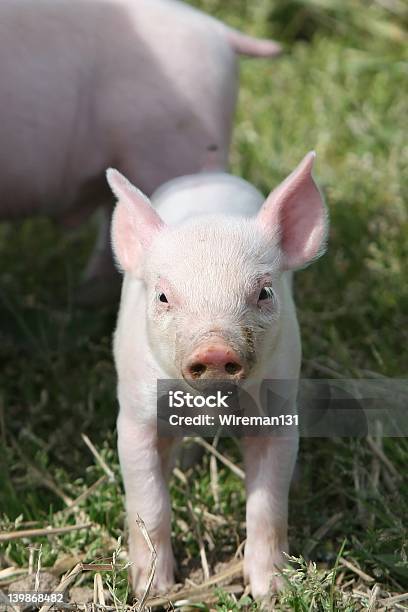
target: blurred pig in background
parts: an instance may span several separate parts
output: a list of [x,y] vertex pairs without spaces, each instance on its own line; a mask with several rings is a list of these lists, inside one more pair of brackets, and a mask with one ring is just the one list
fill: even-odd
[[0,11],[0,219],[14,219],[36,214],[47,214],[69,227],[76,227],[99,206],[102,211],[97,243],[85,271],[81,295],[82,303],[106,300],[116,286],[109,239],[110,196],[103,177],[105,168],[114,165],[147,194],[171,178],[200,171],[208,162],[209,151],[212,166],[222,170],[227,168],[231,129],[237,94],[237,54],[272,57],[280,52],[278,43],[249,37],[182,3],[165,0],[2,0]]

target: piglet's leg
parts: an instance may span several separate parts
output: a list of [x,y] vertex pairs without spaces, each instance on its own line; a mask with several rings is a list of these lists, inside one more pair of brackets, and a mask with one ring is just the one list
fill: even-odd
[[129,531],[129,555],[132,586],[135,593],[141,593],[144,589],[149,571],[151,555],[145,540],[137,524],[138,514],[143,520],[157,552],[157,563],[153,587],[153,591],[166,591],[174,584],[174,560],[171,545],[171,509],[168,488],[164,472],[168,471],[169,455],[172,440],[158,441],[156,427],[136,424],[128,417],[119,414],[118,425],[118,448],[126,495],[126,506]]
[[288,553],[287,526],[289,488],[297,454],[298,442],[297,438],[286,439],[277,436],[273,437],[248,437],[244,439],[244,450],[246,474],[247,506],[246,510],[247,536],[245,551],[244,568],[245,578],[250,584],[253,597],[262,597],[270,591],[278,590],[281,585],[281,578],[272,575],[285,561],[283,551]]

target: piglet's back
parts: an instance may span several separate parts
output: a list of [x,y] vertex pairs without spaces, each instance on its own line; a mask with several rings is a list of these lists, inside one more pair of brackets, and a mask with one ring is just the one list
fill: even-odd
[[252,217],[257,213],[264,201],[264,197],[256,188],[246,181],[238,177],[221,172],[211,172],[181,177],[168,182],[159,188],[152,196],[152,203],[162,219],[168,224],[175,225],[194,217],[220,214],[236,217]]

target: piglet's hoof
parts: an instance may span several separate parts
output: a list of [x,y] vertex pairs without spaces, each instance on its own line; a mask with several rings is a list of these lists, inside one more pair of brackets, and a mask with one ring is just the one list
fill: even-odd
[[[154,576],[152,584],[149,591],[149,597],[161,595],[164,595],[172,590],[175,584],[174,576],[172,571],[169,571],[159,576],[157,574]],[[137,568],[132,568],[130,572],[129,579],[132,586],[132,590],[138,600],[143,597],[148,582],[149,572],[144,568],[141,570]]]

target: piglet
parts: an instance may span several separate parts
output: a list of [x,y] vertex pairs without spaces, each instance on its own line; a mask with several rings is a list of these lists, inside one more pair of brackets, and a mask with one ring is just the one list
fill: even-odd
[[[168,590],[174,582],[174,563],[170,533],[171,505],[167,486],[174,440],[159,438],[156,429],[156,383],[158,379],[183,379],[190,381],[211,379],[238,380],[256,396],[263,379],[298,379],[301,359],[301,343],[291,287],[291,272],[310,263],[323,252],[327,233],[327,213],[321,195],[312,177],[312,169],[315,153],[310,151],[288,178],[265,199],[255,187],[240,178],[222,172],[204,173],[177,178],[163,185],[150,200],[115,169],[107,170],[108,182],[118,201],[112,220],[112,245],[117,262],[124,274],[120,310],[114,340],[114,354],[118,377],[118,395],[120,406],[118,421],[118,447],[126,494],[132,585],[137,593],[143,589],[147,577],[150,553],[136,523],[137,514],[143,518],[158,554],[154,588],[160,591]],[[246,513],[247,535],[244,570],[254,596],[258,597],[280,587],[276,572],[284,560],[283,552],[288,550],[287,532],[288,492],[298,448],[298,437],[243,437],[247,500]]]

